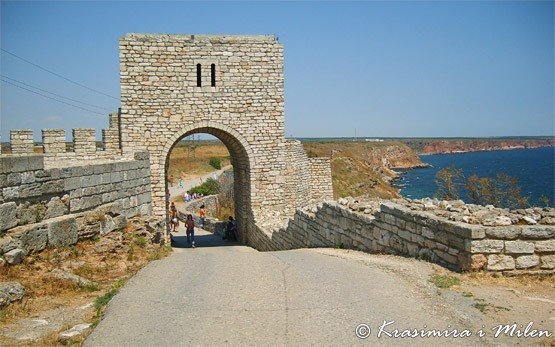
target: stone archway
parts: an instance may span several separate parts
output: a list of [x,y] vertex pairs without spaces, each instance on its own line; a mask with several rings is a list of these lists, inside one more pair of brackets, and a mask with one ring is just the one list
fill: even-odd
[[[165,170],[168,153],[178,140],[188,134],[204,132],[215,136],[225,143],[232,156],[236,179],[235,188],[240,200],[235,214],[242,219],[237,223],[245,243],[264,249],[273,247],[266,243],[270,235],[259,226],[282,225],[288,217],[292,217],[296,209],[332,196],[331,174],[329,161],[307,157],[300,142],[285,139],[284,102],[283,45],[273,36],[183,35],[128,34],[120,39],[120,63],[121,109],[118,125],[121,152],[124,157],[131,158],[139,151],[148,151],[150,155],[151,191],[153,215],[166,220],[166,189]],[[123,187],[134,191],[138,187]]]
[[[189,125],[178,131],[166,141],[161,157],[164,163],[158,163],[163,170],[157,174],[161,174],[160,180],[156,180],[158,184],[162,183],[165,192],[167,188],[167,170],[169,159],[169,155],[174,146],[183,138],[193,134],[203,133],[212,135],[222,141],[229,151],[234,171],[235,216],[237,220],[238,232],[239,239],[244,243],[248,242],[249,221],[253,220],[253,211],[251,207],[251,189],[252,183],[250,175],[251,167],[255,165],[255,159],[253,153],[245,139],[237,132],[227,126],[213,122],[202,122],[201,124]],[[162,202],[158,199],[153,200],[153,208],[159,208],[161,204],[166,212],[169,203],[165,197]],[[153,189],[160,189],[163,187],[156,187],[153,183]]]

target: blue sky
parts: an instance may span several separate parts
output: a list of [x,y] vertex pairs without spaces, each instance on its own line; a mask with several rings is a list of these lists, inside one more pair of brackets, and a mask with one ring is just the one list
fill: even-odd
[[[457,2],[110,2],[47,2],[1,1],[0,47],[66,77],[115,97],[110,98],[76,86],[2,52],[0,69],[3,79],[13,83],[12,79],[96,106],[81,106],[106,114],[119,106],[118,38],[130,32],[198,34],[275,34],[285,46],[285,105],[286,135],[296,137],[330,137],[351,136],[370,137],[420,137],[555,135],[554,86],[554,2],[461,1]],[[41,128],[59,128],[94,127],[98,132],[107,125],[107,116],[98,115],[47,99],[1,82],[0,122],[2,141],[8,140],[10,129],[33,129],[38,141]]]

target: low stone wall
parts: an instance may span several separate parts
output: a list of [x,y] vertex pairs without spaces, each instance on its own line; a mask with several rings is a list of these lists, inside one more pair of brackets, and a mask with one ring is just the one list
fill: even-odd
[[227,223],[211,216],[218,210],[218,195],[211,195],[197,199],[185,204],[183,207],[178,209],[178,215],[181,222],[185,221],[188,214],[192,215],[195,222],[195,225],[200,226],[200,221],[199,210],[201,205],[205,205],[207,212],[207,217],[205,218],[204,229],[219,236],[224,236]]
[[149,157],[147,151],[135,154],[134,160],[118,161],[102,164],[45,169],[43,156],[4,156],[0,158],[0,255],[19,249],[26,254],[50,247],[66,246],[74,244],[79,240],[89,238],[121,228],[125,227],[128,218],[139,215],[149,215],[151,211],[151,202]]
[[210,195],[200,198],[198,198],[189,202],[184,204],[183,210],[188,212],[194,216],[199,214],[200,206],[204,205],[208,216],[212,216],[215,215],[218,209],[218,195]]
[[337,247],[354,249],[372,253],[398,254],[422,259],[437,263],[454,271],[473,270],[501,271],[513,274],[524,273],[555,273],[555,227],[547,225],[525,226],[507,226],[489,227],[445,220],[427,212],[415,211],[402,205],[391,202],[382,203],[379,211],[373,215],[358,213],[334,202],[326,202],[310,210],[297,210],[295,216],[285,227],[265,230],[255,224],[256,232],[252,233],[250,241],[254,247],[260,250],[281,250],[306,247]]

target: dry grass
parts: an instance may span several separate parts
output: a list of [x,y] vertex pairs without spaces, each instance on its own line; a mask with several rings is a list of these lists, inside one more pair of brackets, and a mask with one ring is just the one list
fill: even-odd
[[388,148],[393,145],[400,146],[404,145],[394,142],[360,142],[330,141],[328,142],[304,142],[303,146],[309,157],[331,157],[333,190],[335,198],[350,196],[366,196],[372,198],[393,198],[399,196],[396,188],[392,187],[383,177],[391,177],[395,174],[391,171],[382,169],[382,160]]
[[168,179],[173,178],[174,184],[181,178],[186,180],[198,177],[208,173],[214,171],[213,167],[209,165],[210,158],[215,157],[222,159],[221,166],[223,167],[230,164],[230,155],[226,147],[222,142],[216,141],[196,141],[196,148],[192,151],[189,142],[185,141],[177,144],[172,150],[170,154],[168,173]]
[[[94,250],[101,241],[83,241],[72,247],[60,249],[47,249],[37,254],[26,257],[24,263],[16,266],[10,266],[0,267],[0,282],[11,281],[17,281],[25,287],[26,292],[23,300],[13,303],[6,308],[0,311],[0,325],[7,325],[23,318],[32,317],[39,317],[40,313],[60,307],[78,307],[93,301],[119,281],[123,281],[130,277],[150,261],[163,258],[171,252],[171,248],[140,242],[141,246],[137,245],[137,237],[129,225],[124,231],[120,232],[115,231],[109,234],[122,238],[115,248],[105,252]],[[67,271],[98,283],[97,286],[82,287],[72,282],[51,277],[49,272],[57,268],[66,268]],[[57,345],[57,333],[54,333],[33,345]],[[78,345],[81,341],[75,341]]]
[[510,288],[523,288],[550,287],[555,289],[555,278],[552,276],[527,275],[511,276],[505,276],[496,273],[478,272],[470,272],[462,275],[462,280],[467,283],[475,285],[483,285],[502,286]]
[[[391,150],[400,151],[403,155],[397,156],[401,160],[411,157],[402,151],[411,151],[404,144],[397,142],[368,142],[324,141],[322,142],[304,142],[303,146],[309,157],[320,156],[332,157],[332,174],[334,197],[357,196],[365,195],[371,198],[393,198],[399,196],[396,188],[392,187],[383,177],[393,177],[394,173],[390,169],[382,169],[382,160],[387,154],[391,158],[397,158],[391,154]],[[177,183],[180,177],[186,180],[198,177],[214,170],[209,164],[210,157],[222,158],[222,168],[230,163],[228,151],[224,144],[218,141],[196,141],[198,147],[194,150],[194,155],[190,148],[190,142],[185,141],[179,143],[170,153],[170,161],[168,171],[168,179],[173,178],[173,183]],[[393,163],[402,166],[405,162]]]

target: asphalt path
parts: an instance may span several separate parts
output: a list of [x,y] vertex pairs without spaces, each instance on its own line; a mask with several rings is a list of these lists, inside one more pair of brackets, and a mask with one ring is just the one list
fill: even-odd
[[[388,336],[396,329],[463,329],[472,327],[472,322],[449,309],[437,295],[437,288],[428,285],[428,280],[418,281],[413,276],[426,277],[427,273],[418,273],[418,266],[412,268],[403,261],[392,265],[389,261],[367,262],[357,258],[342,257],[333,250],[306,249],[275,252],[260,252],[237,243],[229,243],[198,228],[196,238],[196,248],[188,248],[183,230],[176,234],[174,252],[167,258],[152,262],[129,281],[109,304],[103,319],[85,342],[85,346],[146,346],[219,345],[294,346],[303,345],[475,345],[484,343],[474,336],[467,338],[395,338]],[[368,338],[361,339],[354,333],[359,324],[367,324],[371,329]],[[380,326],[392,320],[396,322],[383,328],[379,338]],[[359,332],[363,337],[367,333],[363,325]]]

